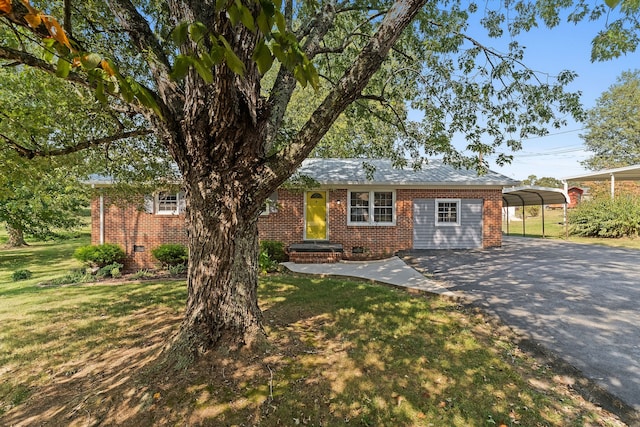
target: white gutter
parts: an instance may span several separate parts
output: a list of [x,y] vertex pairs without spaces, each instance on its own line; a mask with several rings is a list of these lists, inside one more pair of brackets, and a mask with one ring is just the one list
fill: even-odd
[[99,244],[104,244],[105,237],[104,222],[104,196],[101,194],[99,197],[99,225],[100,229],[99,234]]

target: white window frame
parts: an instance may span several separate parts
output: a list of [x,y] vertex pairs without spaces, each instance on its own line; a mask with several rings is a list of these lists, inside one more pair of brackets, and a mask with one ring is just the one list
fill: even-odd
[[[435,226],[441,226],[445,227],[450,226],[460,226],[461,222],[461,199],[441,198],[443,199],[435,199]],[[443,222],[439,221],[439,207],[440,203],[456,203],[456,222]]]
[[[347,201],[347,225],[352,226],[396,226],[396,191],[388,189],[374,189],[370,190],[364,189],[354,189],[348,190]],[[368,207],[369,217],[369,221],[351,221],[351,197],[352,193],[361,193],[359,192],[369,193],[369,203]],[[375,222],[375,193],[384,193],[391,193],[392,197],[392,222]]]
[[[158,192],[155,196],[155,201],[154,199],[156,209],[155,210],[156,215],[177,215],[180,213],[181,197],[180,193],[166,192]],[[175,210],[165,210],[167,209],[161,210],[160,207],[160,197],[164,194],[172,196],[175,196],[176,200],[176,206]]]
[[278,212],[278,193],[276,190],[275,192],[271,194],[267,200],[265,202],[264,207],[260,214],[260,216],[267,216]]

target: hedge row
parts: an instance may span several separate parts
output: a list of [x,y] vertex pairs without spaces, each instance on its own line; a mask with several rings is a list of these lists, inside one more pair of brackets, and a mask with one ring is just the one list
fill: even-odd
[[624,195],[613,198],[602,198],[581,202],[577,208],[569,212],[568,218],[572,234],[585,237],[603,237],[607,238],[634,237],[640,235],[640,198],[629,195]]

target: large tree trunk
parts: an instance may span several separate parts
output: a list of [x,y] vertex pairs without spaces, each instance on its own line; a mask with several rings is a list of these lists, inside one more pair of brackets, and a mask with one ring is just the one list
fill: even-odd
[[[394,42],[419,10],[425,0],[396,0],[374,36],[309,120],[285,147],[275,153],[273,145],[287,104],[295,86],[294,72],[283,67],[269,98],[261,98],[261,77],[253,57],[255,47],[263,36],[259,31],[251,31],[243,25],[234,25],[213,7],[211,2],[187,1],[170,1],[169,5],[175,22],[201,22],[214,34],[223,35],[246,68],[242,75],[235,74],[225,63],[213,66],[213,82],[207,83],[193,70],[187,73],[180,91],[167,76],[170,66],[163,53],[143,34],[137,33],[141,18],[128,2],[111,1],[141,48],[155,50],[157,57],[149,63],[167,110],[166,120],[156,121],[166,143],[182,174],[187,204],[187,225],[190,251],[187,306],[184,320],[170,351],[179,359],[217,348],[235,348],[250,346],[264,337],[257,297],[258,275],[258,244],[257,219],[267,197],[292,174],[344,109],[359,96],[373,74],[380,66]],[[330,3],[323,11],[304,45],[314,53],[336,13]],[[195,43],[181,45],[181,53],[191,55],[198,52]],[[259,3],[246,2],[253,16],[257,16]],[[203,38],[204,48],[211,49],[209,38]]]
[[8,233],[8,238],[7,247],[17,247],[28,246],[24,238],[24,234],[22,229],[18,227],[12,227],[11,225],[7,224],[6,228]]
[[[238,186],[216,186],[211,181],[198,183],[185,183],[187,198],[187,225],[190,249],[187,306],[182,324],[173,346],[181,358],[187,353],[194,356],[214,348],[226,348],[235,349],[251,346],[263,340],[265,335],[261,325],[262,317],[257,298],[258,276],[258,254],[259,250],[257,220],[259,214],[255,207],[246,205],[247,198],[238,193]],[[231,193],[225,195],[225,189]]]

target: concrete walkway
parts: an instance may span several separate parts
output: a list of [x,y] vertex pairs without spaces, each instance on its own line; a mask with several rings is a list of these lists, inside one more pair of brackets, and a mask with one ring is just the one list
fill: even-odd
[[444,285],[429,279],[397,257],[392,257],[384,260],[366,261],[343,261],[336,263],[310,264],[299,264],[288,262],[281,264],[291,271],[296,273],[311,274],[323,276],[342,276],[376,281],[401,287],[439,294],[452,294]]

